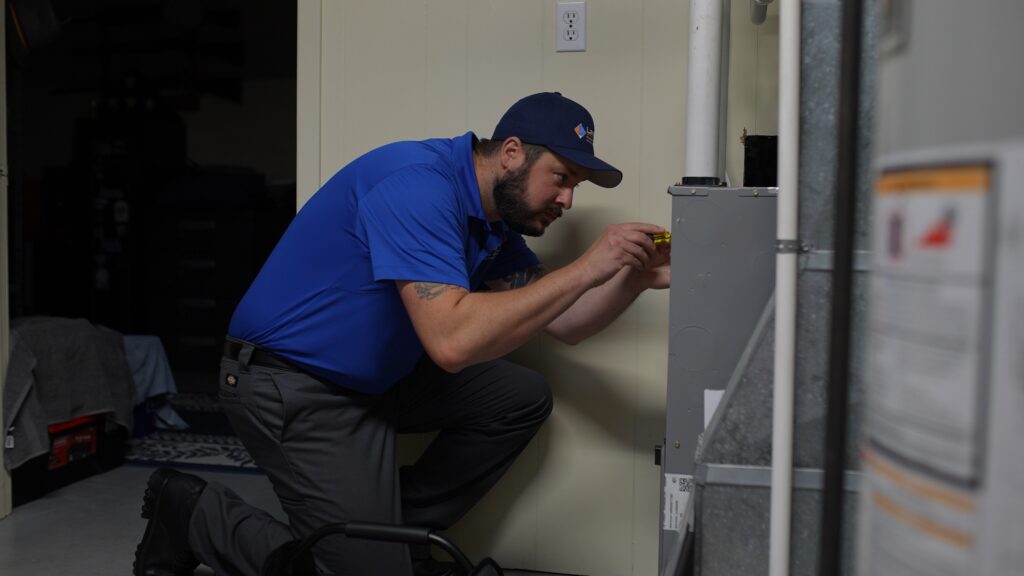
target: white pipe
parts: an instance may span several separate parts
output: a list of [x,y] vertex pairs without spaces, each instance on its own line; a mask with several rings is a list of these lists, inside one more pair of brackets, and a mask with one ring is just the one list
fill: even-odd
[[722,0],[690,0],[688,69],[687,82],[687,116],[684,177],[718,177],[718,143],[721,70]]
[[776,298],[772,462],[769,576],[785,576],[789,575],[790,553],[792,475],[797,286],[797,253],[795,249],[798,238],[800,59],[801,0],[780,0],[779,59],[779,119],[777,237],[779,241],[776,262]]
[[719,117],[718,161],[716,175],[722,184],[731,185],[727,172],[727,150],[728,134],[727,127],[730,59],[731,29],[731,10],[732,0],[723,0],[722,15],[720,80]]

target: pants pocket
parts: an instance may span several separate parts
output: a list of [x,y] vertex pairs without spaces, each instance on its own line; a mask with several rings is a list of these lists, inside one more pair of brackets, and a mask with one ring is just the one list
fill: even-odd
[[225,360],[221,361],[220,380],[218,390],[218,399],[223,404],[236,404],[240,402],[240,397],[238,391],[238,385],[240,377],[237,362]]

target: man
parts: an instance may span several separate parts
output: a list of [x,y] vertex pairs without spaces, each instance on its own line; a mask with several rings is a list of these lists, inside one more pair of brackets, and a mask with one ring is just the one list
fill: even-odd
[[[447,528],[464,515],[503,474],[537,431],[551,410],[551,394],[541,375],[500,358],[542,330],[573,344],[605,328],[646,288],[667,288],[670,276],[668,247],[656,247],[649,236],[665,230],[643,222],[609,226],[581,256],[565,267],[546,274],[521,235],[539,236],[572,205],[574,188],[585,179],[608,188],[621,182],[622,173],[593,155],[593,119],[583,107],[557,93],[540,93],[519,100],[501,118],[490,140],[478,140],[471,132],[457,138],[395,143],[370,152],[339,171],[300,210],[234,313],[221,366],[220,399],[241,440],[271,481],[290,522],[286,525],[248,505],[226,487],[166,469],[152,474],[142,514],[151,520],[136,554],[135,574],[185,574],[201,561],[222,574],[257,574],[272,551],[329,523],[350,520]],[[318,570],[327,574],[409,575],[425,550],[408,551],[403,545],[337,537],[323,540],[314,551]],[[440,431],[415,465],[395,469],[395,433]]]

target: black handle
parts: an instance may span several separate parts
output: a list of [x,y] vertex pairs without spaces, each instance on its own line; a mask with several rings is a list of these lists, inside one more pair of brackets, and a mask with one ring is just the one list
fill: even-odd
[[313,567],[310,551],[315,544],[325,537],[334,534],[343,534],[347,537],[362,539],[403,543],[432,545],[437,546],[449,555],[467,574],[473,570],[473,565],[457,546],[443,537],[432,532],[429,528],[362,522],[345,522],[326,525],[315,531],[302,540],[295,540],[281,547],[275,554],[280,557],[269,563],[264,565],[261,574],[304,574]]
[[356,538],[426,545],[431,543],[430,537],[431,530],[427,528],[385,524],[362,522],[347,522],[344,532],[346,536]]

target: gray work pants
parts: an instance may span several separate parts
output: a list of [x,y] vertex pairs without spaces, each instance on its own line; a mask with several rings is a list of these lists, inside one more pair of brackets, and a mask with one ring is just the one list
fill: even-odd
[[[220,575],[258,575],[265,558],[285,541],[302,537],[325,524],[350,520],[413,525],[444,529],[456,522],[494,485],[533,436],[551,411],[551,394],[544,379],[535,372],[503,360],[492,361],[449,375],[424,357],[415,370],[385,394],[377,396],[352,392],[302,372],[250,364],[252,345],[244,345],[238,360],[224,358],[221,365],[220,399],[231,422],[248,451],[270,479],[289,521],[287,525],[251,506],[224,486],[211,482],[200,496],[190,522],[189,543],[196,556]],[[323,574],[405,576],[412,573],[409,552],[405,545],[349,539],[341,535],[325,538],[315,550],[317,565]],[[395,455],[395,433],[440,431],[416,463],[398,472]]]

